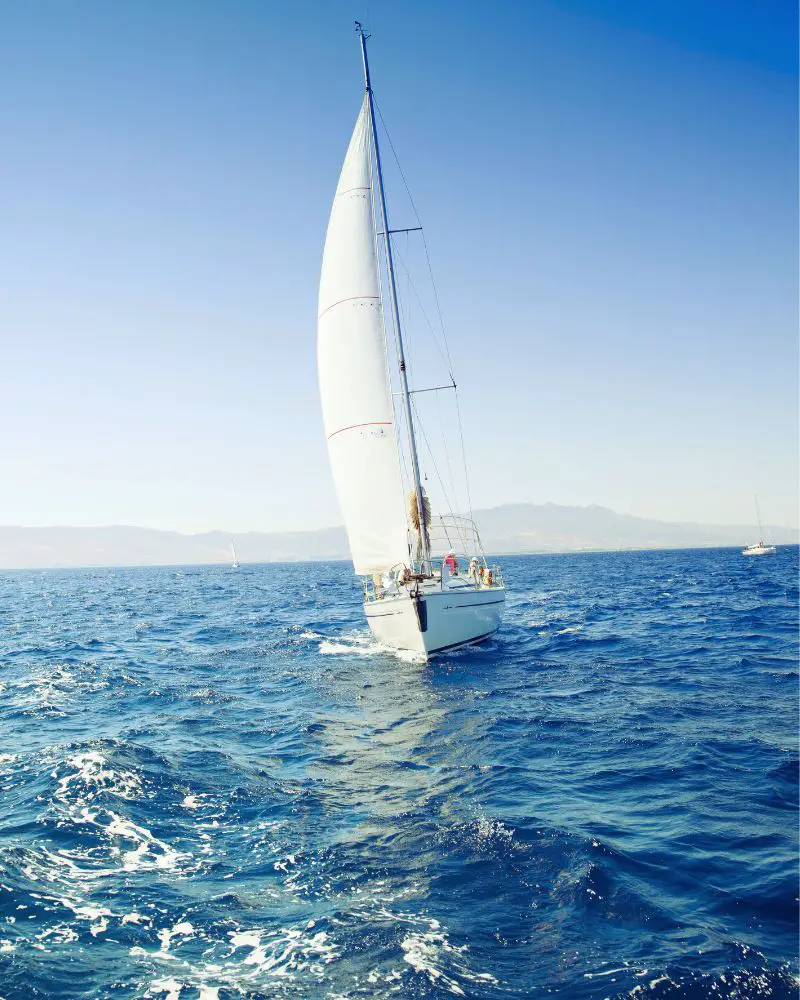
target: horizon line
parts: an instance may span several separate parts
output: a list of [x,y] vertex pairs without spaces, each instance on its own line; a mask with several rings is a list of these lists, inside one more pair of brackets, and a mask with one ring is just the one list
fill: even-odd
[[[68,524],[64,523],[30,524],[12,523],[0,525],[0,531],[10,529],[27,530],[76,530],[129,529],[139,531],[152,531],[167,534],[177,534],[188,537],[212,534],[223,534],[233,538],[237,536],[252,534],[309,534],[340,529],[345,530],[342,522],[316,527],[271,529],[261,528],[248,528],[234,531],[216,527],[198,530],[158,527],[142,524],[114,522],[91,524]],[[517,501],[503,503],[481,508],[473,509],[472,514],[499,510],[512,507],[533,507],[537,508],[554,507],[566,510],[597,510],[606,511],[620,517],[677,526],[696,526],[722,528],[752,528],[758,525],[748,522],[722,522],[679,520],[666,520],[660,517],[623,513],[601,504],[561,504],[551,501],[536,503],[532,501]],[[765,522],[763,527],[791,531],[800,531],[800,524],[787,525]]]

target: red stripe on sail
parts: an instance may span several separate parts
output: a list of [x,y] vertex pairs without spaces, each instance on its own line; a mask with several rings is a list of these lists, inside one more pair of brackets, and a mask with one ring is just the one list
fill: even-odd
[[327,307],[318,316],[318,320],[322,318],[328,311],[342,303],[349,301],[353,301],[361,299],[378,300],[380,296],[354,296],[343,299],[336,302]]
[[391,421],[379,421],[375,422],[368,422],[360,424],[347,426],[336,431],[329,435],[327,440],[329,440],[334,436],[348,430],[361,427],[381,425],[391,426]]

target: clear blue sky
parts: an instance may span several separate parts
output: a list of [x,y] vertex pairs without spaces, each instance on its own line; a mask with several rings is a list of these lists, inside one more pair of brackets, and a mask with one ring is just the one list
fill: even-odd
[[[324,444],[316,381],[316,299],[322,244],[338,172],[362,94],[355,16],[369,24],[374,87],[426,229],[456,369],[467,406],[464,414],[475,507],[522,501],[607,505],[621,512],[673,520],[752,521],[755,490],[766,522],[797,525],[797,14],[792,0],[526,0],[502,2],[270,1],[30,2],[4,5],[0,14],[0,340],[2,347],[0,524],[134,524],[182,530],[311,528],[340,522]],[[398,207],[395,225],[415,223]]]

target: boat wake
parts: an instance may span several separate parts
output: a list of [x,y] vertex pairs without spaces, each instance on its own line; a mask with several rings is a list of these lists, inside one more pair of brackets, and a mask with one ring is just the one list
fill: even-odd
[[409,650],[400,650],[378,642],[370,633],[359,630],[343,634],[335,639],[323,639],[318,646],[321,655],[328,656],[332,655],[370,657],[382,657],[391,656],[403,662],[424,664],[427,659],[426,654]]

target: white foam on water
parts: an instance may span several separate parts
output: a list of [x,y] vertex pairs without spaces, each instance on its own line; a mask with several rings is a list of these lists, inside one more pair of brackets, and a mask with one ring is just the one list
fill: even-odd
[[[338,949],[325,931],[310,933],[314,922],[309,920],[303,928],[285,928],[269,931],[260,928],[229,930],[227,942],[201,928],[195,928],[189,921],[181,920],[170,928],[163,928],[156,933],[161,947],[156,951],[134,946],[127,950],[130,958],[150,966],[150,974],[154,976],[143,995],[147,997],[165,993],[179,996],[182,989],[196,991],[208,1000],[217,1000],[220,990],[229,989],[246,996],[276,980],[288,983],[296,980],[307,981],[311,977],[320,983],[325,978],[325,967],[339,956]],[[206,945],[201,962],[195,963],[180,956],[181,946],[188,941],[201,942]],[[168,963],[169,975],[165,977],[156,967]]]
[[626,966],[615,968],[592,973],[584,973],[584,978],[589,979],[603,977],[617,973],[633,971]]
[[84,670],[72,668],[66,664],[48,664],[35,667],[31,674],[17,681],[7,682],[6,686],[9,699],[16,705],[28,711],[40,709],[56,711],[73,697],[76,691],[85,692],[98,691],[108,687],[108,681],[104,679],[86,678],[85,671],[95,669],[90,665],[82,665]]
[[437,962],[440,958],[440,949],[445,940],[442,935],[431,932],[426,934],[412,933],[401,941],[401,947],[404,953],[404,959],[415,971],[424,973],[433,985],[442,985],[454,994],[465,996],[464,990],[438,967]]
[[[450,943],[448,930],[435,918],[415,913],[394,911],[384,906],[370,906],[363,910],[351,910],[349,915],[373,921],[377,920],[407,925],[408,929],[400,942],[404,960],[411,969],[426,976],[430,983],[455,995],[469,996],[469,986],[460,984],[478,983],[500,985],[499,980],[489,973],[477,972],[470,968],[468,957],[469,948],[466,944],[458,946]],[[402,974],[393,969],[388,973],[374,972],[386,983],[395,982]]]
[[328,640],[320,642],[319,651],[321,655],[347,655],[370,656],[382,651],[377,646],[372,649]]
[[487,983],[499,986],[499,981],[489,973],[473,972],[466,964],[464,957],[468,950],[468,945],[456,946],[450,943],[447,932],[436,919],[427,919],[427,930],[412,931],[400,942],[404,955],[404,960],[416,971],[425,975],[433,985],[446,988],[451,993],[461,996],[468,995],[454,977],[457,975],[462,981]]
[[520,616],[519,623],[521,625],[533,629],[541,629],[545,627],[549,624],[546,618],[542,618],[539,616]]
[[342,635],[336,640],[327,639],[320,643],[319,652],[323,655],[345,655],[366,657],[391,655],[406,663],[425,663],[426,659],[424,653],[407,650],[399,650],[381,643],[374,639],[371,633],[356,632]]
[[[77,920],[89,922],[89,931],[93,938],[107,931],[109,924],[109,918],[114,917],[113,912],[106,907],[92,905],[78,898],[74,898],[68,895],[56,897],[45,897],[58,902],[64,907],[71,910]],[[75,933],[75,938],[79,937]]]
[[36,935],[36,939],[40,942],[58,946],[78,940],[79,936],[75,930],[70,926],[66,924],[58,924],[47,929]]
[[62,905],[71,910],[77,918],[93,921],[109,916],[113,916],[112,911],[105,907],[99,907],[86,904],[82,904],[65,897],[63,897],[58,900]]
[[[100,793],[127,800],[138,800],[144,796],[141,780],[135,772],[122,769],[114,769],[106,757],[99,751],[84,751],[70,756],[65,760],[66,765],[75,768],[74,772],[59,779],[58,786],[54,798],[65,804],[69,804],[76,799],[80,804],[92,803]],[[50,774],[54,778],[58,777],[58,767]]]
[[[90,750],[76,753],[57,763],[51,775],[59,780],[52,801],[60,827],[81,827],[94,834],[88,842],[74,848],[53,850],[40,841],[24,848],[22,860],[14,862],[30,881],[41,887],[38,899],[70,910],[74,916],[75,929],[80,933],[81,925],[95,938],[108,931],[112,921],[118,926],[127,923],[149,923],[148,919],[137,913],[118,914],[87,897],[102,890],[104,881],[121,874],[152,870],[185,873],[198,866],[192,855],[178,852],[147,829],[112,809],[101,806],[95,801],[101,794],[122,801],[140,798],[143,793],[141,780],[134,772],[112,767],[101,751]],[[187,934],[189,925],[185,924],[172,932]],[[49,939],[42,938],[35,946],[43,948]],[[63,775],[64,766],[71,770]]]
[[296,856],[292,854],[287,854],[285,860],[274,862],[273,867],[274,870],[280,870],[287,873],[290,871],[287,865],[295,866],[297,863]]
[[[394,649],[394,648],[382,646],[381,648],[382,652],[387,653],[406,663],[414,663],[423,664],[427,662],[427,658],[424,653],[415,651]],[[456,650],[452,652],[457,655],[462,650]]]
[[148,998],[158,995],[166,994],[166,1000],[180,1000],[180,996],[185,984],[180,982],[172,977],[162,979],[153,981],[149,986],[144,996]]
[[376,970],[372,970],[367,977],[367,982],[371,984],[375,984],[380,982],[388,984],[401,981],[404,972],[392,969],[388,972],[382,973]]
[[[31,893],[32,897],[38,900],[46,911],[54,912],[58,908],[49,904],[56,904],[72,912],[74,919],[73,923],[62,923],[46,928],[34,938],[35,946],[41,950],[48,950],[47,944],[64,944],[78,939],[80,935],[75,927],[75,921],[79,921],[89,925],[88,929],[92,936],[96,937],[108,929],[109,921],[114,915],[107,907],[93,905],[77,896],[74,890],[74,884],[64,880],[67,884],[65,889],[73,891],[62,891],[56,895],[48,893]],[[31,876],[28,869],[22,868],[35,881],[50,882],[54,880],[46,877]],[[14,923],[16,918],[7,918],[7,922]],[[18,905],[17,909],[28,909]]]
[[186,938],[193,937],[195,933],[193,925],[187,921],[180,921],[170,929],[164,928],[157,932],[157,936],[161,942],[160,952],[168,952],[172,939],[180,937]]
[[245,966],[254,966],[254,973],[293,977],[296,972],[311,973],[321,978],[324,973],[322,967],[338,958],[338,950],[325,931],[320,931],[313,935],[304,934],[303,930],[283,928],[279,931],[230,932],[232,955],[240,948],[248,947],[252,950],[242,961]]
[[659,984],[663,982],[667,982],[675,986],[679,985],[666,974],[658,977],[650,981],[647,985],[643,984],[636,985],[629,993],[628,996],[632,998],[640,995],[646,991],[644,990],[652,990]]
[[515,830],[507,828],[501,820],[493,820],[485,816],[480,816],[477,821],[476,832],[477,846],[480,848],[486,846],[492,841],[502,840],[509,844],[513,843]]
[[235,949],[241,947],[251,947],[255,948],[259,945],[261,937],[260,932],[230,932],[231,943]]
[[111,837],[118,837],[136,844],[134,848],[122,853],[122,870],[129,872],[156,870],[175,871],[183,861],[191,857],[191,855],[177,851],[153,835],[150,830],[107,810],[112,821],[103,827],[103,823],[98,823]]
[[70,858],[51,852],[44,845],[38,844],[25,850],[25,862],[20,865],[20,869],[30,881],[35,882],[44,890],[41,895],[33,894],[38,899],[58,904],[72,911],[77,919],[95,924],[95,934],[101,932],[104,918],[113,915],[107,907],[91,905],[77,894],[77,887],[83,887],[91,891],[96,880],[104,874],[113,873],[116,869],[95,870],[82,868]]

